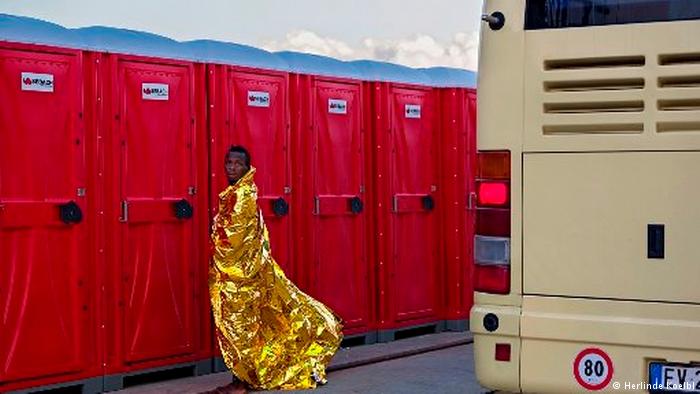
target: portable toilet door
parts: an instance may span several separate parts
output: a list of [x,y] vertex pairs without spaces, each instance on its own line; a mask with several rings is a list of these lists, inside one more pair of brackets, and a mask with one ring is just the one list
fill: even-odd
[[195,110],[195,88],[196,79],[193,63],[122,55],[106,55],[107,66],[104,73],[105,91],[110,92],[105,111],[110,131],[108,161],[111,165],[108,171],[110,228],[108,245],[111,256],[107,327],[107,374],[106,385],[110,389],[121,389],[121,375],[132,371],[194,361],[202,357],[210,343],[202,343],[201,321],[209,318],[209,310],[202,310],[201,297],[208,297],[202,266],[209,263],[200,259],[201,238],[198,234],[197,214],[206,208],[196,193],[198,188],[197,169],[202,163],[196,152],[203,142],[202,115]]
[[375,286],[368,240],[372,223],[368,203],[368,173],[370,165],[367,146],[371,133],[365,129],[363,84],[359,70],[346,62],[322,56],[287,52],[277,53],[290,65],[291,112],[293,135],[293,171],[298,187],[293,197],[299,202],[295,214],[298,219],[295,229],[301,245],[297,252],[302,289],[328,306],[343,319],[344,335],[355,335],[364,343],[376,342],[376,330],[374,326]]
[[375,152],[376,173],[374,179],[377,194],[379,237],[377,248],[379,263],[379,341],[394,340],[397,330],[429,324],[436,331],[441,330],[441,286],[444,268],[442,263],[438,189],[439,169],[439,137],[438,118],[433,88],[393,83],[375,83],[374,96],[376,121]]
[[86,153],[86,132],[84,124],[82,54],[77,51],[16,44],[0,43],[0,208],[0,307],[3,311],[0,327],[0,392],[85,378],[100,374],[99,352],[96,342],[95,320],[97,304],[91,225],[95,215],[88,211],[89,186]]
[[367,183],[368,158],[366,146],[369,134],[364,128],[362,82],[352,79],[324,77],[313,75],[294,74],[290,77],[292,89],[292,98],[294,175],[299,178],[295,197],[300,203],[295,213],[301,225],[295,226],[302,246],[298,251],[299,270],[301,274],[300,286],[311,295],[328,306],[343,319],[345,335],[359,335],[367,343],[376,341],[373,315],[375,298],[368,241],[370,221],[368,216]]
[[314,207],[309,218],[312,223],[313,272],[314,294],[343,318],[346,334],[358,333],[370,331],[371,318],[369,269],[367,247],[366,181],[365,171],[367,164],[365,149],[366,133],[363,127],[362,111],[363,107],[361,83],[356,81],[344,81],[316,78],[311,91],[312,125],[309,141],[313,146],[311,153],[312,184],[310,189]]

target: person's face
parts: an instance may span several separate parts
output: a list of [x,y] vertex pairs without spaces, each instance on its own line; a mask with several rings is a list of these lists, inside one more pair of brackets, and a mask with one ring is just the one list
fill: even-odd
[[235,183],[246,174],[249,169],[245,162],[245,154],[238,152],[228,152],[225,163],[225,171],[230,183]]

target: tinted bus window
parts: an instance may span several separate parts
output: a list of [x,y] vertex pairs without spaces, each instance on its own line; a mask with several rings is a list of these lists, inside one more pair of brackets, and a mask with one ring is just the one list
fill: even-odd
[[696,19],[700,19],[700,1],[696,0],[527,0],[525,29],[538,29],[561,28],[603,25],[636,23]]

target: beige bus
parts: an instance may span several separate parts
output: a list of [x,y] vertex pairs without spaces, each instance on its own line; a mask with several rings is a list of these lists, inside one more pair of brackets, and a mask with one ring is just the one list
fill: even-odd
[[470,316],[478,381],[487,388],[512,392],[561,393],[594,391],[615,392],[700,392],[700,0],[485,0],[480,52],[478,90],[478,171],[474,207],[476,212],[475,259],[475,303]]

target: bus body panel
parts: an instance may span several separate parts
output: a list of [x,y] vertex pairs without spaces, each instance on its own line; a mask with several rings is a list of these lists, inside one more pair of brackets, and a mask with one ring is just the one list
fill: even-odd
[[[700,303],[700,265],[696,262],[700,252],[700,245],[697,241],[697,227],[700,222],[700,172],[700,152],[610,152],[598,153],[524,154],[523,272],[524,294],[531,294],[688,303]],[[660,235],[647,234],[650,226],[663,226],[663,239],[657,239],[663,247],[663,258],[649,258],[649,249]]]
[[524,101],[523,152],[562,151],[681,150],[700,149],[700,63],[697,58],[698,48],[696,37],[700,34],[700,21],[678,21],[641,24],[600,26],[595,27],[529,31],[525,32],[524,83]]
[[[694,259],[699,255],[694,242],[700,211],[695,207],[700,193],[694,173],[700,166],[700,54],[697,38],[700,22],[693,20],[534,30],[524,30],[525,5],[545,3],[485,0],[483,14],[504,13],[505,27],[496,31],[482,24],[479,69],[477,150],[509,150],[511,159],[510,294],[502,295],[476,292],[469,322],[474,336],[475,366],[479,383],[492,389],[529,392],[585,392],[573,375],[574,359],[585,348],[599,348],[607,352],[615,365],[613,377],[603,390],[613,390],[613,382],[648,382],[649,362],[699,363],[700,293],[696,292],[700,267]],[[664,225],[664,258],[649,258],[652,241],[649,225]],[[496,361],[496,344],[511,344],[510,361]],[[490,313],[499,317],[500,327],[490,332],[485,329],[484,319]],[[581,6],[586,2],[556,2],[549,6]],[[643,12],[658,12],[657,4]],[[648,391],[644,387],[627,391]]]
[[694,357],[679,359],[673,361],[684,363],[700,360],[700,305],[671,304],[658,302],[618,301],[575,298],[524,296],[520,326],[522,339],[596,343],[604,346],[608,344],[643,348],[668,349],[685,349],[694,352]]
[[[522,392],[531,393],[585,393],[590,392],[578,384],[573,375],[572,363],[575,356],[583,349],[591,347],[601,348],[610,356],[613,361],[617,360],[612,381],[602,392],[649,393],[642,385],[648,382],[647,363],[652,360],[665,359],[675,360],[689,358],[698,354],[687,351],[674,349],[637,348],[617,345],[601,346],[597,343],[575,342],[563,342],[547,340],[535,340],[523,338],[521,362],[522,368],[521,380]],[[614,390],[614,383],[620,384],[620,389]]]
[[[482,386],[497,390],[502,390],[510,392],[520,392],[519,384],[520,368],[519,358],[520,350],[520,323],[521,309],[517,307],[488,305],[480,306],[475,304],[470,313],[470,329],[474,337],[474,357],[477,379]],[[511,346],[511,362],[495,361],[495,344],[507,344]],[[499,316],[499,326],[495,332],[488,332],[482,323],[486,315],[491,313]]]
[[523,392],[551,393],[572,392],[585,392],[573,376],[573,365],[578,353],[587,348],[598,348],[608,354],[613,364],[613,377],[606,390],[614,389],[614,382],[619,382],[621,392],[649,392],[645,388],[629,386],[625,389],[624,383],[637,384],[650,381],[648,363],[654,361],[680,363],[698,362],[700,356],[700,306],[641,302],[540,297],[524,296],[521,324],[521,386]]
[[511,269],[511,294],[504,296],[496,296],[483,293],[475,293],[475,304],[512,305],[519,305],[521,297],[521,222],[519,218],[521,214],[521,167],[519,158],[522,152],[523,98],[523,68],[513,67],[524,63],[523,6],[520,2],[508,0],[484,1],[484,14],[490,14],[498,10],[507,15],[508,22],[500,31],[493,31],[487,28],[481,28],[481,41],[489,44],[480,46],[479,70],[493,70],[492,72],[478,72],[477,109],[477,150],[510,150],[511,154]]

